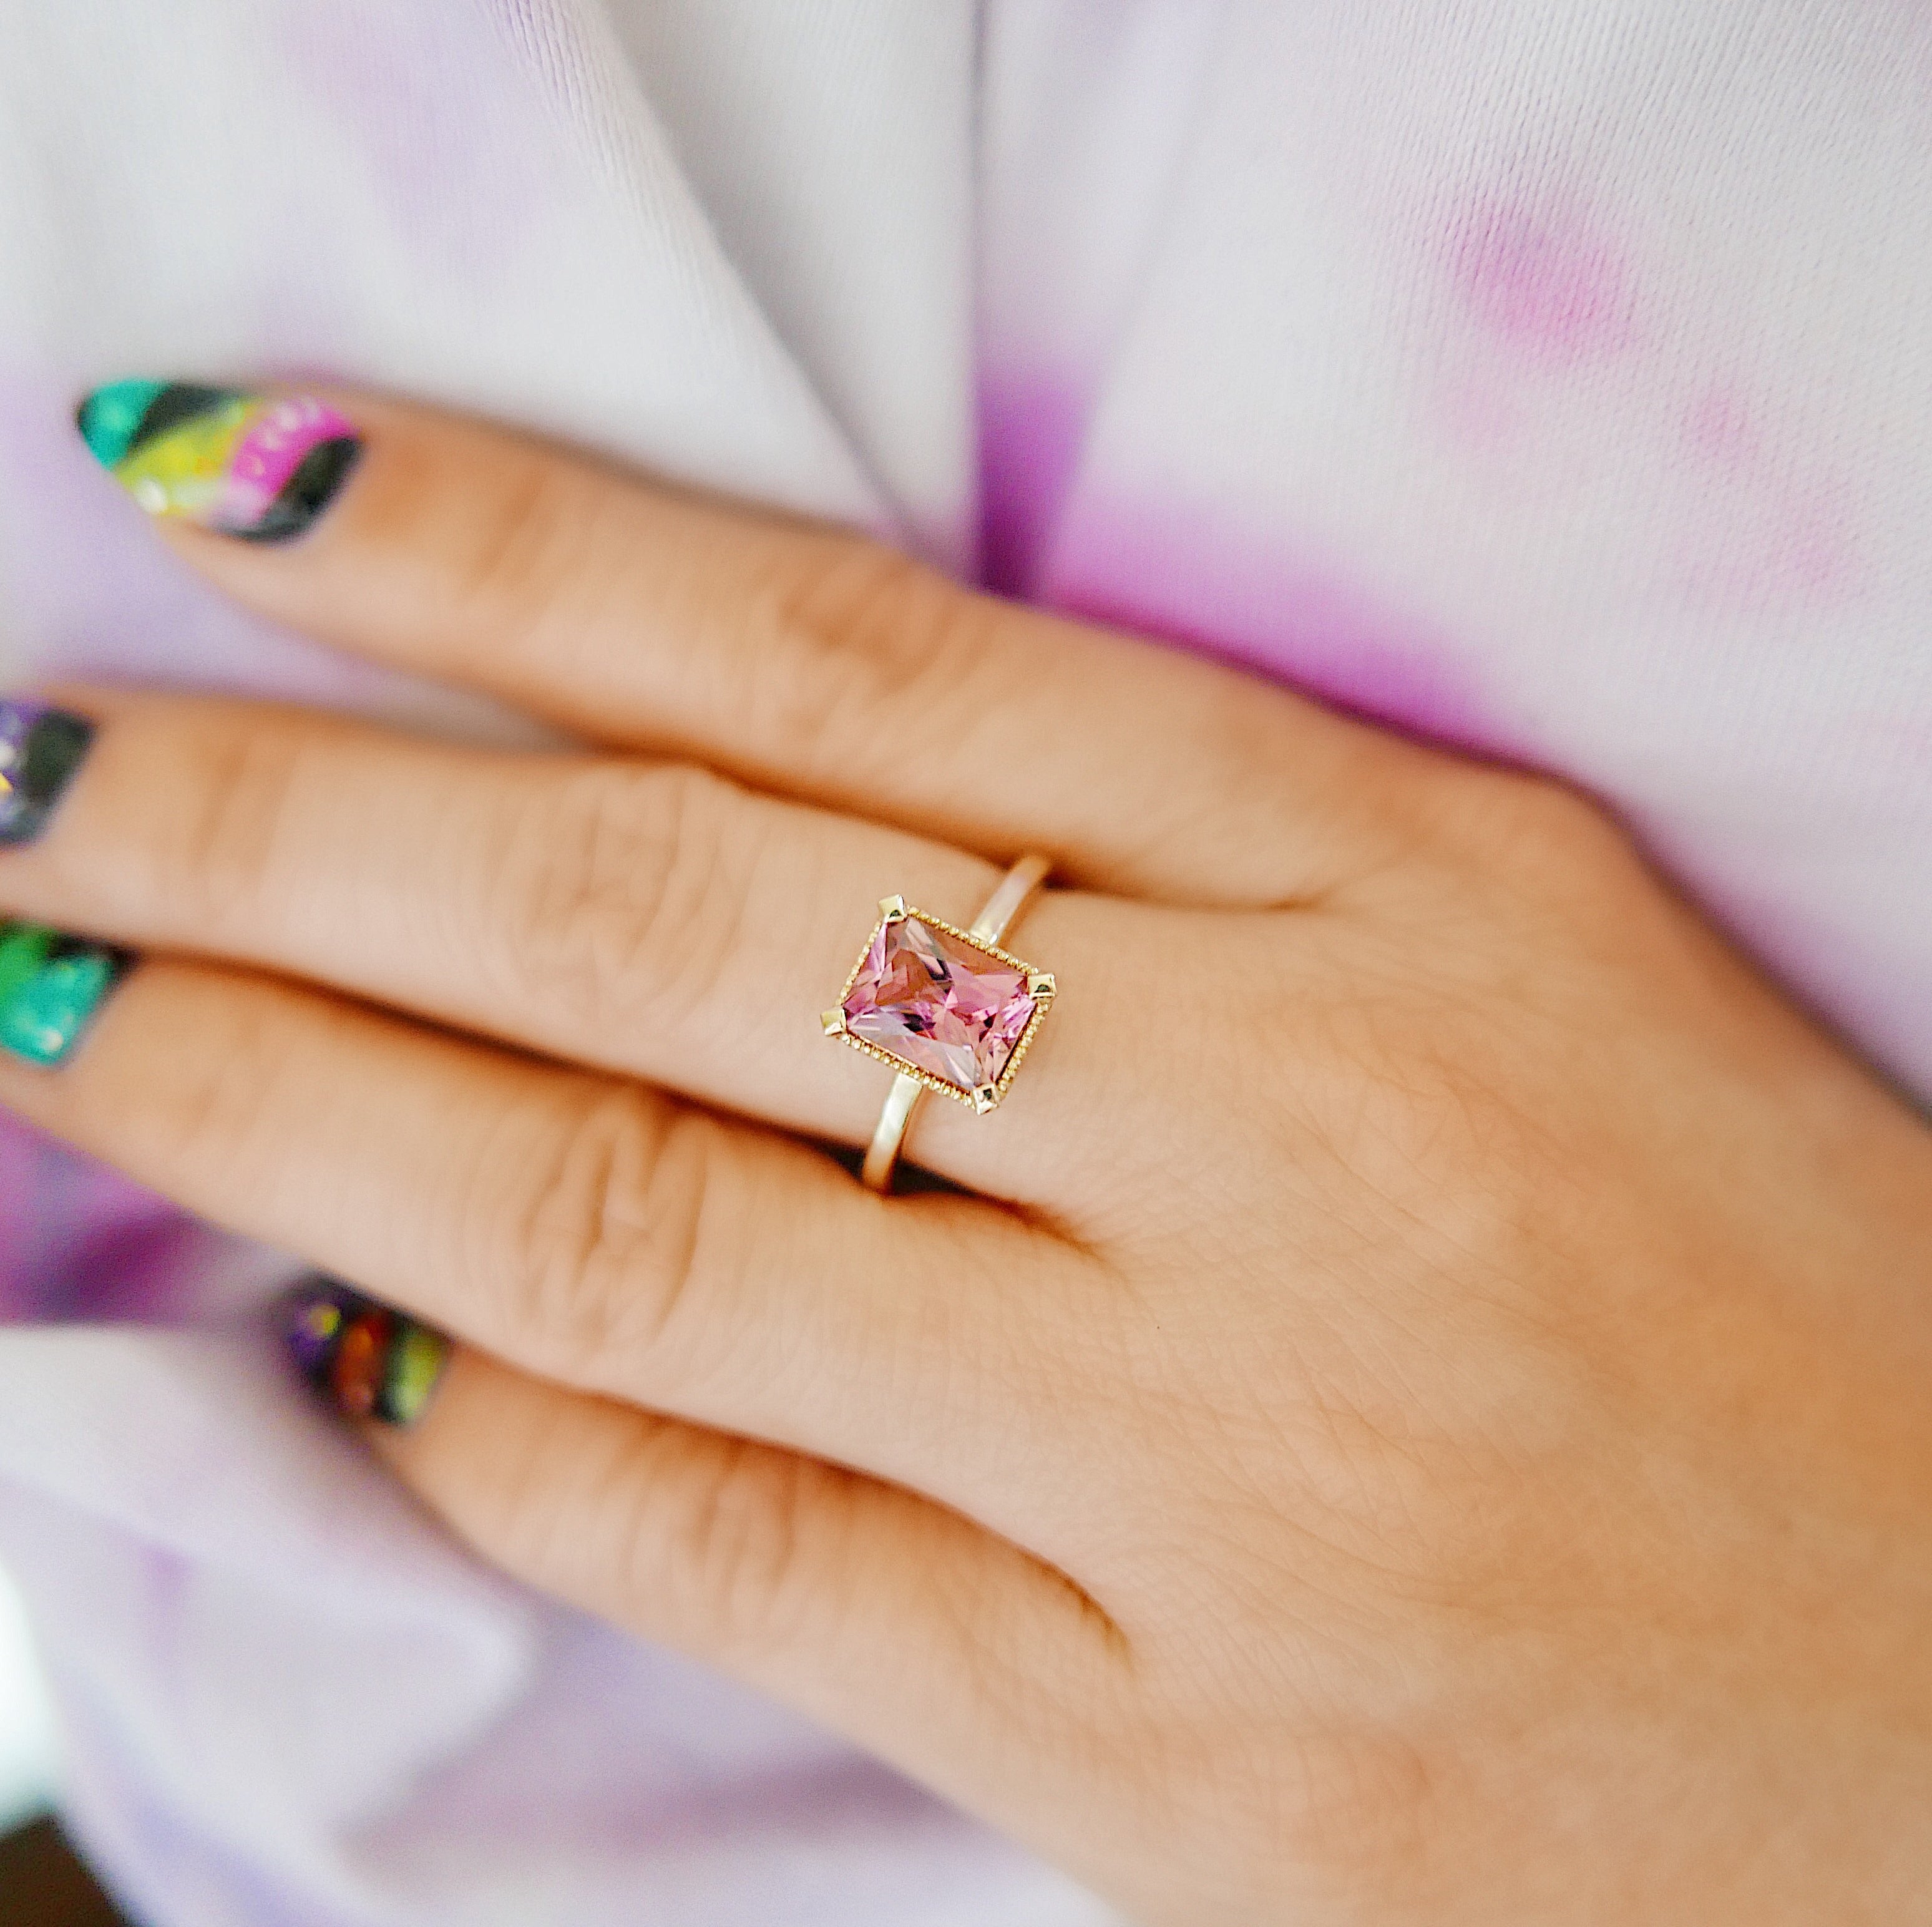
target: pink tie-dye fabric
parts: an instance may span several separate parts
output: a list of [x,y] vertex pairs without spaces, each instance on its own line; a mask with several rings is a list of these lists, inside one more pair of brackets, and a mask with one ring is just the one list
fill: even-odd
[[[1210,650],[1432,738],[1562,771],[1625,813],[1664,863],[1777,973],[1910,1091],[1932,1095],[1932,22],[1919,8],[1770,2],[1742,32],[1726,0],[1635,9],[1616,0],[172,0],[166,8],[0,4],[0,665],[265,689],[484,732],[507,720],[338,662],[225,608],[175,566],[80,452],[66,421],[73,396],[104,376],[330,374],[524,422],[709,486],[875,527],[995,587]],[[288,1386],[259,1313],[290,1261],[236,1245],[7,1125],[0,1147],[0,1547],[31,1596],[64,1712],[75,1823],[156,1927],[428,1927],[440,1922],[1069,1927],[1105,1918],[1087,1898],[830,1741],[706,1675],[516,1594],[442,1541]]]

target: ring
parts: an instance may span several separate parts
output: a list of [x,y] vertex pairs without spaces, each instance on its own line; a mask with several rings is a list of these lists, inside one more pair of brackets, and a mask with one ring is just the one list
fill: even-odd
[[838,1004],[822,1014],[823,1030],[898,1072],[861,1173],[868,1189],[888,1193],[914,1117],[927,1091],[939,1091],[986,1115],[1003,1100],[1058,993],[1054,978],[999,947],[1002,939],[1044,886],[1052,867],[1046,857],[1029,854],[1015,864],[970,927],[963,929],[892,896],[880,900],[879,920],[848,978]]

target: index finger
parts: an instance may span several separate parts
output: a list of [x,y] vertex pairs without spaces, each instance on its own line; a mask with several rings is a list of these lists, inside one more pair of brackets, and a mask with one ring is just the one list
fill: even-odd
[[[196,395],[244,425],[232,395],[166,388],[148,403],[166,437],[194,438],[204,494],[169,498],[142,425],[92,440],[148,506],[160,509],[180,552],[223,589],[273,619],[368,658],[490,693],[586,738],[695,759],[759,786],[918,829],[998,859],[1040,847],[1088,887],[1178,901],[1250,905],[1319,894],[1370,857],[1363,795],[1386,799],[1419,753],[1264,683],[1124,637],[978,596],[861,536],[698,499],[508,431],[367,395],[290,401],[291,414],[312,409],[335,452],[322,502],[274,500],[244,527],[231,470],[242,461],[192,406]],[[281,450],[267,475],[299,494],[300,475]],[[198,517],[253,539],[232,542],[196,525]],[[360,437],[360,454],[342,461],[344,431]]]

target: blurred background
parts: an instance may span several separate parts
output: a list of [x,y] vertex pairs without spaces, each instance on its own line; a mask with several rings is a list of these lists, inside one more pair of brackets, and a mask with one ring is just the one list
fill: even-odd
[[50,1712],[26,1616],[17,1594],[4,1574],[0,1574],[0,1833],[9,1832],[47,1811],[53,1801],[56,1778],[55,1748]]
[[24,1611],[14,1588],[0,1572],[0,1922],[6,1927],[121,1927],[118,1916],[74,1855],[50,1816],[57,1787],[57,1755],[51,1711]]

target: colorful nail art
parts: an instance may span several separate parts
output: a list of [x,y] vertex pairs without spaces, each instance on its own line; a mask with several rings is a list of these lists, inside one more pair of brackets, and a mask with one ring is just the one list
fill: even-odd
[[299,1370],[312,1388],[352,1418],[372,1418],[400,1427],[413,1424],[426,1410],[451,1355],[449,1341],[434,1330],[365,1298],[336,1280],[317,1276],[304,1281],[292,1295],[286,1330],[286,1343]]
[[36,925],[0,920],[0,1049],[38,1065],[54,1067],[67,1057],[127,966],[128,959],[116,950]]
[[21,845],[37,839],[92,746],[93,725],[70,713],[32,704],[0,702],[0,845]]
[[354,426],[327,404],[306,397],[265,397],[239,391],[153,381],[124,381],[107,385],[89,395],[78,410],[78,427],[91,452],[150,515],[186,518],[200,526],[250,541],[278,543],[302,534],[325,509],[352,470],[362,446]]

